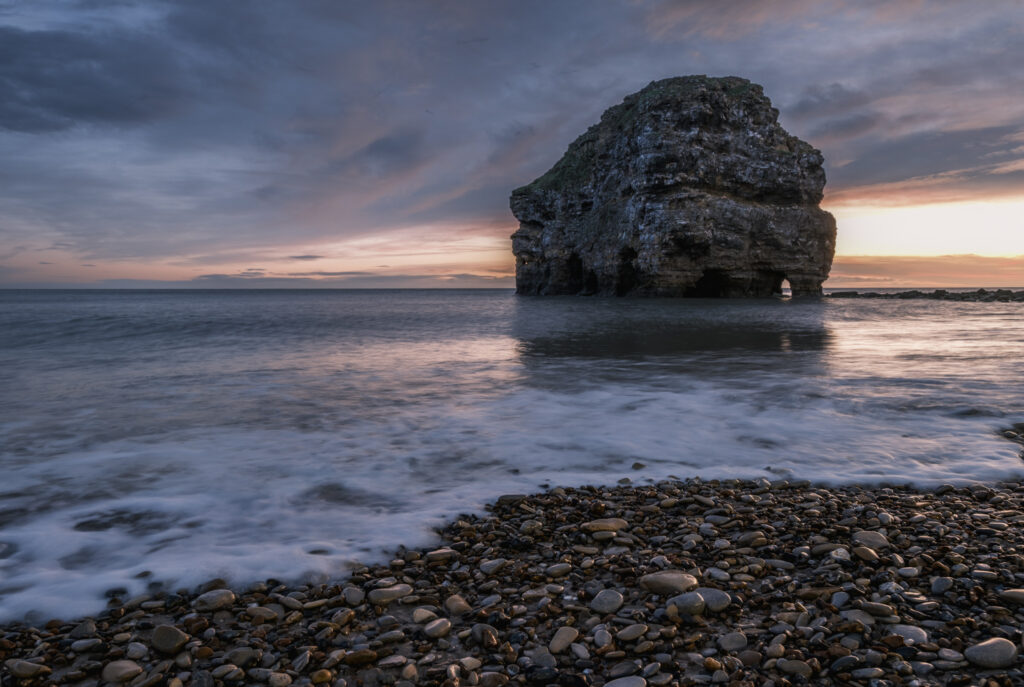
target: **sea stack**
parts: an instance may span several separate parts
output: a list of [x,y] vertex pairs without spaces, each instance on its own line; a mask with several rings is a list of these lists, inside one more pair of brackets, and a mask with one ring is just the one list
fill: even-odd
[[718,297],[764,297],[780,294],[784,280],[788,280],[794,296],[820,296],[822,282],[828,277],[835,249],[835,219],[819,207],[825,183],[822,153],[787,132],[777,123],[778,113],[759,85],[738,77],[685,76],[656,81],[606,111],[598,122],[572,143],[563,157],[542,177],[512,192],[510,206],[521,226],[512,236],[518,294],[560,295],[571,294]]

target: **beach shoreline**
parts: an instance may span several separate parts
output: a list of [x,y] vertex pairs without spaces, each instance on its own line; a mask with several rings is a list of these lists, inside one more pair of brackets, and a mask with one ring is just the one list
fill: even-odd
[[106,612],[73,622],[54,620],[38,628],[10,622],[0,627],[0,650],[8,684],[238,685],[243,684],[417,685],[584,685],[626,687],[710,684],[832,684],[881,679],[878,684],[1022,684],[1021,635],[1024,618],[1024,485],[1018,482],[918,490],[907,486],[818,486],[805,482],[691,480],[652,484],[552,489],[538,494],[502,496],[482,514],[456,517],[441,533],[441,543],[433,549],[398,549],[389,564],[358,568],[333,584],[307,585],[270,581],[239,590],[217,580],[189,593],[111,600]]
[[931,290],[914,289],[898,291],[883,291],[835,290],[826,294],[825,298],[846,299],[877,299],[906,300],[921,299],[966,302],[1024,302],[1024,290],[998,289],[986,289],[983,288],[971,291],[939,289]]

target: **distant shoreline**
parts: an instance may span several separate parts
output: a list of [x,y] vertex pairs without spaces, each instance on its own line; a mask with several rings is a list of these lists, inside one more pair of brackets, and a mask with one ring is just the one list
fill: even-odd
[[139,685],[293,684],[463,684],[498,687],[504,684],[638,687],[776,680],[917,680],[920,685],[966,684],[982,675],[1024,681],[1017,626],[1024,610],[1024,485],[1012,482],[918,490],[907,486],[816,486],[804,481],[690,479],[639,486],[556,488],[539,494],[502,496],[484,514],[459,516],[442,531],[439,546],[427,550],[398,549],[389,564],[356,568],[347,578],[320,585],[284,584],[273,580],[230,591],[218,580],[193,591],[110,601],[108,610],[89,620],[48,622],[41,628],[5,623],[0,651],[8,672],[31,683],[69,684],[88,680]]
[[932,291],[910,290],[890,292],[868,291],[862,292],[857,290],[841,291],[832,291],[826,294],[826,298],[847,299],[920,299],[971,302],[1024,302],[1024,290],[996,289],[991,290],[982,288],[974,291],[962,291],[942,289],[937,289]]

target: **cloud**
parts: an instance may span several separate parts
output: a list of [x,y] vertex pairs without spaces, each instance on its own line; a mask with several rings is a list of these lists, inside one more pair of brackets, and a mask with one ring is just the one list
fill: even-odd
[[288,276],[293,277],[340,277],[363,276],[370,276],[375,274],[371,272],[359,271],[315,271],[317,272],[288,273]]
[[62,264],[132,265],[163,264],[233,276],[248,260],[330,260],[329,271],[348,269],[331,244],[365,238],[406,242],[407,254],[423,248],[414,231],[425,223],[490,238],[513,222],[507,207],[509,191],[541,175],[606,108],[654,79],[686,73],[739,74],[763,83],[789,129],[825,151],[830,199],[853,203],[865,198],[987,198],[1021,189],[1019,148],[1024,137],[1024,41],[1019,40],[1019,3],[998,0],[967,8],[961,3],[818,0],[641,0],[619,3],[513,1],[412,3],[344,3],[304,0],[286,3],[126,2],[37,0],[6,5],[0,21],[0,242],[26,250],[4,262],[30,272],[32,251],[59,249]]
[[120,126],[138,125],[172,116],[189,88],[184,67],[175,57],[172,50],[155,37],[116,29],[96,34],[67,31],[31,31],[0,25],[0,128],[29,133],[53,132],[84,124]]

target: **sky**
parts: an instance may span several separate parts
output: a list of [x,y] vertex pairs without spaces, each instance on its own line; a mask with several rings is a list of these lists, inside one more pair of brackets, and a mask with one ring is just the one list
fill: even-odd
[[828,286],[1024,286],[1024,0],[481,0],[477,1],[191,0],[0,0],[0,286],[363,287],[512,287],[510,191],[544,173],[603,111],[655,79],[691,74],[742,76],[763,85],[786,129],[824,152],[828,182],[823,206],[838,217],[837,257]]

